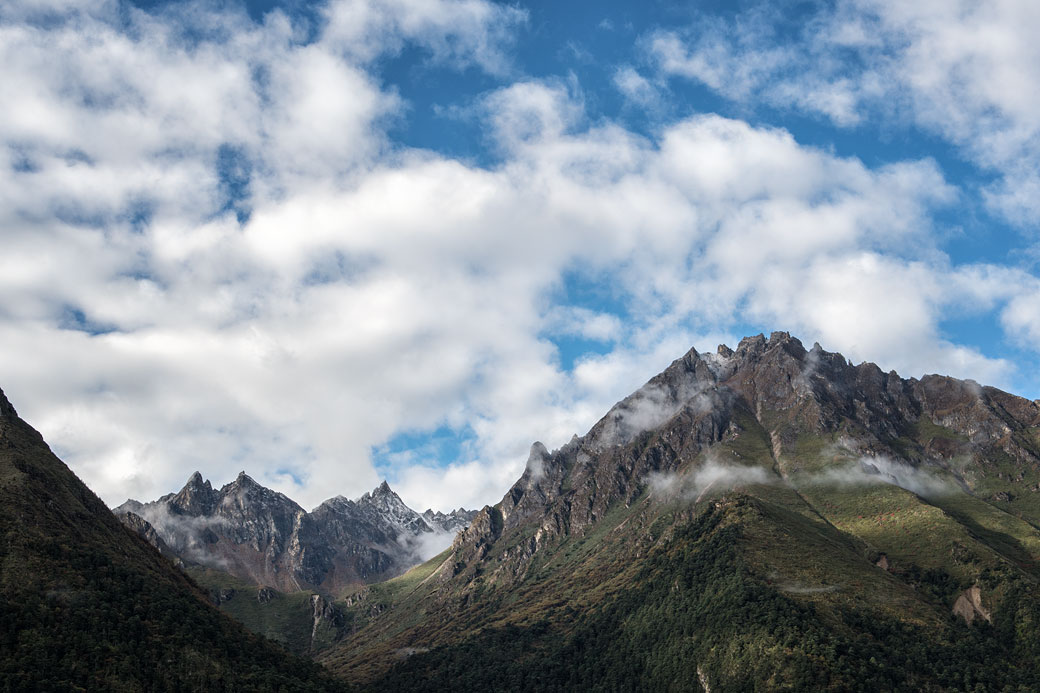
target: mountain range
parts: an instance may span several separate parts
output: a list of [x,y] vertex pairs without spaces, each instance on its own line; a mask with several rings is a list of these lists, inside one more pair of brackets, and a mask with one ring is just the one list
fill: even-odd
[[476,512],[459,509],[447,514],[428,510],[421,515],[408,507],[386,482],[354,501],[340,496],[325,501],[309,513],[285,495],[262,486],[242,471],[234,481],[216,489],[196,471],[181,490],[146,504],[131,499],[114,510],[123,521],[167,555],[183,562],[220,570],[245,581],[285,592],[308,590],[335,595],[346,589],[394,577],[447,547],[458,530],[467,526]]
[[[355,527],[368,506],[394,517],[395,546],[427,534],[411,515],[391,512],[399,499],[385,486],[355,501],[335,498],[309,513],[243,475],[218,491],[196,474],[179,494],[121,509],[133,533],[118,523],[11,411],[0,427],[0,459],[17,461],[0,477],[8,554],[3,563],[6,617],[4,671],[41,677],[29,643],[66,647],[77,631],[61,629],[61,618],[81,619],[102,607],[130,619],[141,596],[126,584],[153,591],[159,574],[171,607],[203,614],[184,623],[148,625],[157,644],[169,639],[177,662],[190,661],[183,638],[197,630],[201,681],[215,673],[213,639],[228,638],[227,651],[238,652],[242,636],[204,602],[188,561],[210,556],[249,571],[249,600],[234,599],[254,630],[287,639],[270,605],[298,598],[300,607],[335,610],[337,637],[312,646],[321,618],[297,624],[300,645],[346,685],[369,691],[497,690],[552,691],[711,691],[757,690],[1028,691],[1040,688],[1040,402],[938,374],[906,379],[778,332],[705,353],[692,350],[616,405],[589,430],[556,450],[533,444],[524,472],[498,503],[482,508],[442,553],[396,577],[377,582],[379,564],[309,558],[291,547],[313,533],[337,536],[333,527]],[[114,627],[85,629],[85,640],[101,640],[128,663],[130,637]],[[291,588],[306,585],[326,592],[297,597],[255,584],[259,579]],[[118,584],[97,575],[105,560],[125,566]],[[64,676],[80,670],[49,651],[46,663]],[[272,658],[275,667],[312,676],[297,660]],[[93,601],[77,602],[72,583],[93,585]],[[79,645],[86,673],[98,660],[87,645]],[[172,529],[146,517],[176,516]],[[116,682],[122,670],[106,664],[105,674]],[[195,528],[182,536],[178,521]],[[184,564],[187,575],[161,555]]]
[[1036,690],[1040,685],[1040,404],[968,381],[933,375],[911,380],[798,341],[785,332],[703,354],[692,350],[613,408],[584,435],[551,452],[536,442],[522,476],[496,505],[484,508],[446,552],[403,576],[369,588],[346,612],[356,634],[319,657],[333,672],[379,691],[482,687],[505,690]]

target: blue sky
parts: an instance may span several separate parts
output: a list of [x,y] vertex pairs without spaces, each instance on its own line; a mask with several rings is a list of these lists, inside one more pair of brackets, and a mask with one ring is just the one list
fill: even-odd
[[92,1],[15,0],[0,7],[0,244],[0,386],[86,482],[110,503],[155,497],[179,486],[196,469],[221,484],[242,470],[310,506],[332,495],[358,496],[386,477],[413,506],[444,509],[495,502],[522,470],[531,441],[559,446],[692,346],[702,349],[777,329],[909,377],[939,371],[1040,398],[1040,45],[1040,10],[1030,1],[905,3],[892,0],[777,3],[492,2],[488,0]]

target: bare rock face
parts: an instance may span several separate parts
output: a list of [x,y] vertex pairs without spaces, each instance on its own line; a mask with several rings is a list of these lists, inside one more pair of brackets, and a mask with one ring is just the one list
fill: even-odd
[[263,487],[243,472],[234,481],[217,490],[196,471],[181,490],[148,504],[130,500],[114,510],[124,523],[161,550],[186,562],[221,569],[237,577],[283,591],[316,590],[337,594],[344,586],[379,581],[398,575],[448,545],[454,533],[473,513],[461,509],[448,515],[431,512],[431,521],[407,507],[385,482],[356,501],[340,497],[330,499],[309,513],[283,494]]
[[181,563],[179,556],[170,548],[162,538],[148,522],[132,511],[126,511],[121,518],[125,526],[135,532],[153,546],[164,556],[176,563]]
[[344,618],[341,612],[335,608],[334,604],[321,595],[317,594],[311,595],[312,619],[312,631],[311,636],[312,644],[318,637],[319,633],[323,628],[337,631],[343,628],[344,622]]
[[956,600],[952,610],[954,615],[959,616],[965,620],[970,625],[977,617],[991,623],[991,614],[982,606],[981,593],[979,586],[975,585],[961,593]]
[[[534,552],[566,535],[582,535],[615,504],[635,502],[653,474],[672,474],[695,463],[709,447],[755,428],[769,440],[776,475],[798,472],[799,456],[793,453],[801,439],[841,440],[862,455],[891,457],[915,466],[932,466],[955,478],[968,491],[992,473],[987,465],[997,451],[1040,475],[1040,407],[1037,403],[968,381],[940,376],[904,379],[894,372],[886,373],[872,363],[853,364],[840,354],[827,352],[818,343],[808,350],[787,332],[774,332],[768,339],[762,335],[744,338],[734,350],[722,344],[714,354],[699,354],[694,348],[613,408],[583,436],[550,453],[540,442],[532,446],[525,472],[497,505],[483,509],[453,544],[448,573],[463,581],[478,573],[504,583],[521,578]],[[509,536],[511,549],[501,552],[494,565],[476,565],[502,537]],[[940,432],[917,443],[923,429]]]

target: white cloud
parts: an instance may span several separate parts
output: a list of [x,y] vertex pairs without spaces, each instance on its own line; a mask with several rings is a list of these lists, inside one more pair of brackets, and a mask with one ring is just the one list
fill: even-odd
[[615,86],[630,103],[646,108],[656,109],[661,107],[661,97],[658,87],[631,66],[626,65],[617,69],[614,74],[613,81]]
[[[84,10],[46,28],[21,21],[20,4],[0,15],[1,94],[11,106],[0,119],[0,234],[0,383],[19,409],[107,501],[153,498],[178,486],[196,467],[212,478],[231,478],[240,468],[309,507],[337,493],[354,497],[379,482],[369,452],[398,433],[446,426],[474,432],[459,462],[442,471],[421,458],[401,459],[390,480],[415,507],[477,506],[494,501],[521,471],[532,439],[558,447],[693,344],[710,349],[742,318],[795,326],[826,344],[907,372],[948,369],[981,380],[1006,376],[1007,364],[942,341],[938,327],[945,310],[977,299],[1007,310],[1008,329],[1023,330],[1015,297],[979,268],[953,268],[931,243],[929,214],[953,195],[932,162],[915,160],[878,169],[797,143],[789,133],[709,115],[667,124],[652,142],[606,120],[589,124],[578,84],[525,79],[491,91],[475,110],[501,149],[502,161],[490,170],[388,142],[387,119],[400,117],[403,101],[381,82],[371,63],[376,49],[350,32],[376,26],[390,51],[414,41],[436,61],[509,73],[496,37],[523,19],[515,10],[474,2],[372,2],[330,4],[328,25],[308,44],[280,12],[257,22],[195,4],[161,17],[133,11],[128,28],[112,20],[113,5]],[[574,275],[608,285],[624,311],[615,314],[557,298],[565,277]],[[613,349],[563,372],[549,334],[601,340]],[[238,219],[216,163],[229,148],[249,174],[238,201],[250,214]],[[182,23],[206,20],[221,40],[186,42]]]
[[1033,282],[1033,292],[1024,292],[1011,299],[1001,314],[1001,320],[1005,329],[1020,341],[1028,345],[1035,345],[1040,342],[1040,288]]
[[776,10],[745,13],[730,22],[714,19],[696,22],[687,33],[660,31],[647,39],[648,47],[662,73],[695,79],[733,100],[762,102],[824,116],[840,126],[850,127],[872,118],[908,120],[958,146],[964,155],[984,170],[1000,177],[984,194],[993,207],[1015,222],[1032,228],[1040,218],[1035,192],[1040,183],[1040,47],[1034,39],[1040,29],[1040,6],[1029,0],[1002,0],[998,2],[902,2],[898,0],[845,0],[790,23]]
[[515,29],[527,21],[527,12],[517,7],[477,0],[341,0],[330,3],[326,11],[327,24],[324,34],[326,41],[359,60],[368,61],[381,54],[400,51],[406,42],[429,50],[432,60],[451,63],[458,67],[474,64],[489,72],[497,74],[507,73],[512,69],[506,52],[513,42]]

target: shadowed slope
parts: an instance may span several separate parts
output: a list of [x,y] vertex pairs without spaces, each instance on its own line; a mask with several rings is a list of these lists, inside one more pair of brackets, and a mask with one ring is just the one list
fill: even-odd
[[196,586],[153,548],[123,526],[111,512],[50,450],[39,434],[21,419],[0,391],[0,653],[0,690],[242,690],[337,690],[341,688],[312,663],[292,657],[273,644],[251,634],[210,606]]

